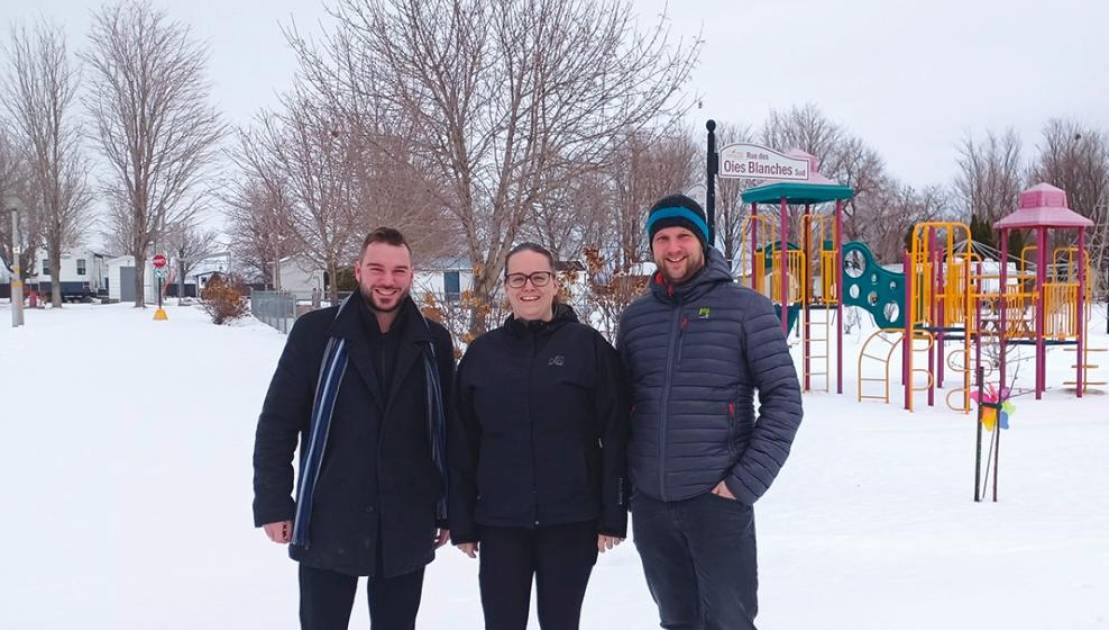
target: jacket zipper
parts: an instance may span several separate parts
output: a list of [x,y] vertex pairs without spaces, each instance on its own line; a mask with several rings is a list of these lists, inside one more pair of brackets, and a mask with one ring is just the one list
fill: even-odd
[[680,319],[679,328],[679,336],[678,343],[676,364],[680,368],[682,360],[684,348],[684,336],[688,326],[689,321],[688,316],[682,315]]
[[528,407],[529,446],[531,451],[530,455],[532,490],[532,499],[531,503],[532,519],[535,527],[539,527],[540,523],[538,517],[538,501],[537,488],[535,476],[535,452],[534,421],[532,411],[532,398],[530,393],[533,390],[532,385],[534,367],[536,356],[536,342],[534,331],[530,336],[531,351],[528,364]]
[[729,431],[729,451],[733,457],[736,455],[735,442],[736,429],[735,410],[735,401],[731,399],[728,403]]
[[660,497],[664,502],[669,500],[665,482],[666,476],[666,439],[669,409],[669,402],[675,351],[675,347],[679,333],[679,316],[681,312],[680,302],[678,307],[674,309],[671,319],[669,340],[660,412],[659,433],[658,439],[659,443],[659,469]]

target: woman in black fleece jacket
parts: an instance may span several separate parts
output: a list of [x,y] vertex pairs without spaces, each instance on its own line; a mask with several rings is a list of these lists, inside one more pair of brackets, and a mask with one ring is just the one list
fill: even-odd
[[480,583],[487,630],[523,630],[527,624],[532,578],[536,578],[538,616],[543,629],[577,629],[587,582],[598,553],[621,543],[626,534],[625,453],[628,423],[620,361],[613,347],[593,328],[578,322],[573,310],[556,302],[558,287],[551,254],[540,246],[528,243],[516,247],[506,259],[505,286],[513,313],[503,325],[473,341],[458,368],[455,421],[447,439],[451,469],[450,524],[453,543],[472,558],[480,551]]

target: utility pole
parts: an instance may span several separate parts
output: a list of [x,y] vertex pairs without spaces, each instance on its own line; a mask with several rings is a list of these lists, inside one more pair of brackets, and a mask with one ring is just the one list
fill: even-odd
[[12,268],[11,289],[12,317],[12,328],[19,327],[24,324],[23,309],[22,273],[20,262],[21,250],[19,243],[18,223],[19,203],[15,198],[9,198],[7,205],[10,209],[12,225],[11,237],[12,241]]

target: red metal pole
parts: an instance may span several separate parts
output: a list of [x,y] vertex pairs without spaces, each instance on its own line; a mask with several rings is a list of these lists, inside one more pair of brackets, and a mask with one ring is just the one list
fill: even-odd
[[1080,399],[1083,395],[1085,364],[1086,359],[1084,351],[1085,347],[1084,309],[1085,303],[1085,227],[1079,227],[1078,238],[1078,284],[1077,307],[1077,359],[1076,363],[1077,367],[1076,381],[1077,385],[1076,394]]
[[1044,363],[1043,359],[1046,351],[1044,340],[1045,326],[1046,270],[1046,258],[1045,251],[1047,247],[1046,238],[1046,228],[1040,226],[1037,231],[1037,290],[1038,298],[1036,310],[1036,364],[1035,395],[1036,399],[1041,399],[1045,386]]
[[756,278],[756,272],[757,266],[756,264],[758,253],[757,241],[758,237],[758,216],[757,203],[752,202],[751,208],[751,289],[757,292],[761,292],[761,280]]
[[809,221],[811,208],[809,204],[804,205],[804,218],[802,222],[803,240],[803,284],[804,288],[803,303],[804,319],[802,332],[803,338],[803,371],[804,391],[809,391],[811,386],[810,377],[811,366],[810,353],[810,340],[811,336],[809,298],[809,294],[812,289],[810,260],[811,256],[811,225]]
[[945,260],[944,254],[948,253],[946,247],[942,253],[937,247],[935,254],[937,260],[936,273],[936,295],[938,299],[934,300],[935,308],[935,317],[934,321],[937,329],[935,345],[937,349],[937,357],[935,383],[938,388],[943,389],[945,365],[945,337],[944,328],[946,324],[946,312],[947,300],[944,292],[946,287],[945,276],[950,261]]
[[928,228],[929,255],[931,259],[931,263],[927,280],[931,289],[931,303],[927,305],[931,312],[930,323],[932,338],[928,351],[928,367],[930,375],[927,393],[927,405],[934,406],[936,378],[936,330],[938,319],[937,314],[939,299],[937,276],[938,256],[935,248],[936,242],[935,232],[934,228]]
[[[974,364],[976,373],[981,370],[981,340],[983,333],[981,323],[981,306],[983,290],[983,263],[980,259],[977,265],[978,282],[975,286],[976,295],[974,298],[974,316],[975,330],[974,343],[975,351]],[[968,365],[963,366],[969,371],[971,367]],[[968,332],[969,335],[969,326],[967,326]]]
[[789,223],[788,218],[788,209],[786,200],[783,196],[780,200],[780,270],[781,277],[779,285],[780,289],[781,309],[781,325],[784,334],[788,335],[788,258],[787,243]]
[[999,357],[999,388],[1004,388],[1006,384],[1006,344],[1007,322],[1007,277],[1008,241],[1009,233],[1008,229],[1002,228],[1000,236],[1000,256],[999,299],[999,326],[998,335]]
[[835,265],[836,283],[834,292],[836,297],[837,307],[836,325],[837,343],[837,394],[843,394],[843,306],[844,268],[842,254],[842,216],[843,200],[837,200],[835,207],[834,230]]
[[911,362],[912,358],[913,296],[912,290],[914,278],[912,267],[912,254],[907,250],[904,256],[905,299],[906,309],[904,320],[905,330],[902,345],[902,376],[904,388],[904,406],[906,410],[912,410],[912,377]]

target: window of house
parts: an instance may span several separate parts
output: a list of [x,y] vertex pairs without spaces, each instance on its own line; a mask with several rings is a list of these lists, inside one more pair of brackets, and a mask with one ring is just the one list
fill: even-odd
[[82,276],[86,275],[86,259],[76,259],[76,274]]
[[448,301],[456,301],[460,299],[460,273],[457,271],[448,271],[444,273],[444,290],[445,296]]
[[42,275],[51,275],[49,264],[49,259],[43,259],[41,268],[42,270]]

